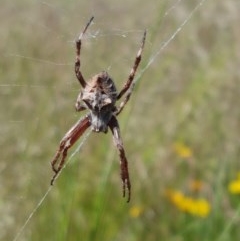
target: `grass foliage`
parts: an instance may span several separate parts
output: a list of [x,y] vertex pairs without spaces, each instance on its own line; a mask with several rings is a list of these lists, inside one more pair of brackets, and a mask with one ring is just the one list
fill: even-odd
[[[18,240],[35,240],[67,241],[80,240],[89,241],[104,240],[153,241],[157,240],[180,241],[186,240],[199,241],[227,241],[240,239],[239,219],[240,207],[239,203],[240,137],[240,110],[239,106],[240,86],[240,64],[239,5],[236,0],[218,1],[207,0],[175,37],[160,53],[140,77],[130,102],[119,118],[123,139],[128,159],[132,186],[132,199],[129,205],[123,200],[119,172],[118,157],[110,134],[90,134],[79,153],[75,154],[47,197],[21,234]],[[0,144],[1,148],[0,175],[0,240],[12,240],[49,187],[52,172],[49,164],[63,135],[82,115],[74,111],[74,104],[79,91],[79,85],[74,75],[73,66],[75,57],[74,40],[91,15],[95,15],[95,20],[83,42],[82,57],[82,70],[86,79],[104,69],[112,75],[119,90],[129,74],[144,28],[148,31],[147,39],[140,68],[144,68],[161,47],[173,34],[197,4],[198,0],[166,1],[64,1],[2,0],[0,14],[0,114]]]

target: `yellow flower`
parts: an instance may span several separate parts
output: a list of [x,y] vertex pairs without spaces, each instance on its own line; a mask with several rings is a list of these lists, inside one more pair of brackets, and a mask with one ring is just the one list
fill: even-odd
[[140,206],[134,206],[130,208],[129,213],[132,218],[137,218],[142,214],[143,210],[144,209]]
[[179,203],[181,203],[184,198],[183,194],[179,191],[171,190],[172,189],[168,190],[167,191],[167,195],[171,201],[172,202],[177,205]]
[[229,192],[233,194],[239,194],[240,192],[240,179],[236,179],[238,180],[234,180],[229,183],[228,188]]
[[192,157],[192,151],[188,146],[183,143],[179,142],[178,142],[174,144],[174,149],[178,156],[182,158],[188,158]]
[[208,201],[204,199],[199,199],[195,201],[197,203],[195,203],[197,208],[196,211],[196,213],[195,214],[202,217],[206,217],[209,213],[211,209],[210,205]]
[[204,199],[196,199],[186,196],[182,193],[179,191],[172,190],[168,190],[167,192],[167,196],[168,198],[180,211],[188,213],[192,215],[198,216],[201,217],[207,217],[211,210],[211,207],[208,201]]

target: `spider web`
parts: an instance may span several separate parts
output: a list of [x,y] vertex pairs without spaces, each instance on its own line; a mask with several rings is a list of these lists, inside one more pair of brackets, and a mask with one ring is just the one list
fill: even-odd
[[[164,40],[157,44],[153,53],[149,56],[145,62],[145,65],[139,69],[135,81],[138,82],[141,78],[144,73],[158,60],[162,53],[166,48],[183,29],[184,27],[191,19],[203,4],[207,0],[199,0],[195,4],[186,15],[183,21],[179,23],[176,29],[171,30],[170,34]],[[84,41],[86,41],[89,39],[98,39],[106,36],[110,37],[114,37],[127,38],[131,34],[142,33],[144,29],[136,30],[130,30],[114,29],[110,26],[110,31],[101,31],[101,26],[99,23],[100,28],[94,32],[90,29],[86,35]],[[40,64],[56,66],[72,66],[74,62],[66,62],[65,60],[57,62],[58,61],[52,61],[48,56],[46,59],[42,58],[37,58],[23,54],[18,53],[9,51],[3,55],[3,57],[11,59],[19,58],[28,61],[33,61]],[[31,212],[29,214],[19,230],[15,235],[13,240],[17,241],[25,230],[32,218],[36,213],[52,190],[52,186],[50,186],[42,196]],[[29,84],[31,85],[21,84],[1,83],[0,88],[24,88],[26,87],[32,89],[48,88],[47,84]],[[72,15],[63,8],[59,9],[55,3],[51,4],[43,1],[32,1],[32,4],[37,4],[46,6],[56,11],[61,11],[64,18],[68,18]],[[165,19],[169,16],[174,9],[178,8],[178,6],[184,0],[175,0],[171,5],[164,13],[158,30],[160,31],[164,24]],[[67,160],[66,167],[72,159],[80,150],[90,135],[90,131],[88,131],[80,141],[76,149]],[[42,27],[43,31],[47,31],[48,32],[58,39],[65,39],[65,36],[62,36],[61,33],[57,33],[47,27],[43,25]],[[20,119],[21,120],[11,120],[8,124],[20,125],[24,121]],[[33,27],[34,25],[38,24],[32,21],[34,17],[28,16],[25,18],[29,18],[29,23],[33,22]],[[75,40],[66,40],[67,44],[71,44],[71,48]],[[146,45],[153,45],[147,38]],[[41,118],[39,115],[37,119],[38,125],[41,121]],[[107,66],[108,71],[115,64],[113,64]],[[76,36],[76,33],[70,33],[71,36]],[[95,23],[96,25],[99,19],[95,19]],[[93,14],[95,11],[94,7],[92,7]],[[106,25],[104,22],[102,25]],[[59,175],[62,173],[60,171]]]

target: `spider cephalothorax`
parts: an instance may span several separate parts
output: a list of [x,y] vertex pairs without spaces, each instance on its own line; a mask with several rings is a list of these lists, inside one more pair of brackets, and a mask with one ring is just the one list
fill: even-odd
[[[89,81],[85,81],[80,70],[80,55],[82,40],[82,38],[93,19],[92,17],[79,37],[76,41],[76,51],[75,74],[82,88],[79,94],[75,105],[76,111],[89,110],[89,114],[79,120],[65,135],[61,141],[59,148],[52,161],[52,168],[55,173],[51,181],[52,185],[64,165],[68,149],[77,141],[87,128],[91,126],[93,132],[102,132],[107,133],[109,127],[113,135],[114,142],[118,149],[120,158],[121,173],[121,177],[123,185],[123,195],[125,198],[126,187],[128,191],[128,202],[130,201],[131,191],[131,187],[128,169],[128,165],[120,133],[119,125],[116,117],[123,109],[130,97],[135,83],[133,82],[136,71],[140,62],[146,36],[146,30],[144,33],[141,46],[135,59],[134,65],[126,82],[119,94],[112,79],[107,72],[103,71],[92,77]],[[116,106],[116,102],[125,94],[126,94],[124,99],[119,106]]]
[[77,111],[81,110],[85,108],[90,109],[90,119],[92,130],[96,132],[102,132],[106,133],[108,129],[108,123],[114,113],[116,100],[117,100],[117,91],[115,85],[113,81],[110,77],[107,72],[104,71],[94,76],[91,80],[87,82],[86,87],[81,91],[79,95],[75,106]]

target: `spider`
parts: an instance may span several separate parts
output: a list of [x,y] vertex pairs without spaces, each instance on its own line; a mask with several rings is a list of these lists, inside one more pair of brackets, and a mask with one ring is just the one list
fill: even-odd
[[[127,202],[129,202],[131,197],[131,186],[128,168],[128,164],[120,133],[120,128],[116,117],[120,114],[130,97],[135,84],[133,81],[135,74],[140,62],[146,36],[146,31],[144,31],[142,42],[131,71],[125,84],[119,93],[118,93],[113,80],[105,70],[96,75],[86,82],[81,72],[80,67],[81,65],[80,58],[82,39],[86,31],[92,22],[94,17],[90,19],[76,41],[76,50],[75,73],[78,80],[82,88],[79,94],[75,105],[76,111],[89,110],[89,113],[78,121],[65,135],[61,141],[58,149],[51,163],[54,174],[51,180],[51,184],[52,186],[56,178],[63,167],[67,156],[68,149],[72,147],[76,141],[80,138],[87,128],[91,126],[92,131],[98,133],[100,132],[107,133],[109,127],[112,133],[114,141],[119,153],[120,159],[121,176],[123,193],[123,197],[125,197],[126,189],[128,193]],[[115,106],[116,102],[126,93],[125,97],[119,106]]]

